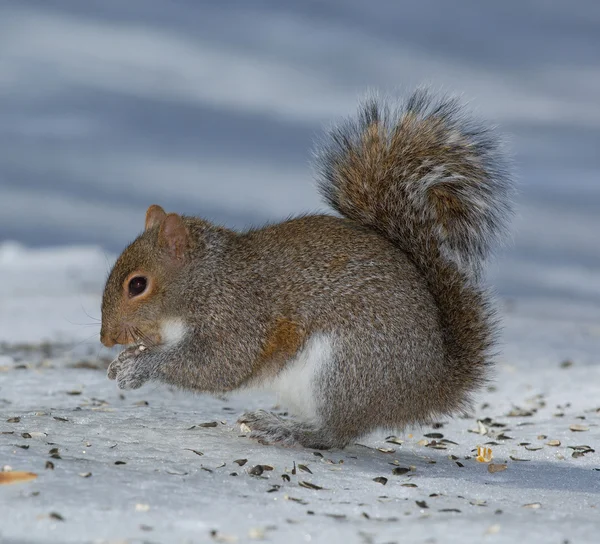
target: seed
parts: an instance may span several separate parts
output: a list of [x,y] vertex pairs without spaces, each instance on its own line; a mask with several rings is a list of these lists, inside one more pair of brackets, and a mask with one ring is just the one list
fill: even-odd
[[576,424],[572,424],[574,425],[570,425],[569,429],[573,432],[584,432],[589,430],[589,427],[588,427],[584,425]]

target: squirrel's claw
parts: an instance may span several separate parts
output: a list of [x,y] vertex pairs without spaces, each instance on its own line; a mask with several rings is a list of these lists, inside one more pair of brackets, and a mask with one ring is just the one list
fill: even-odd
[[286,447],[305,447],[313,449],[328,449],[332,447],[326,434],[310,425],[297,422],[293,420],[285,420],[265,410],[258,410],[251,412],[246,412],[238,419],[238,423],[251,431],[249,437],[264,445],[275,444]]
[[107,374],[109,379],[117,381],[117,386],[121,389],[138,389],[147,381],[151,378],[149,370],[145,364],[141,364],[140,357],[141,353],[146,349],[144,345],[138,345],[125,348],[109,366]]

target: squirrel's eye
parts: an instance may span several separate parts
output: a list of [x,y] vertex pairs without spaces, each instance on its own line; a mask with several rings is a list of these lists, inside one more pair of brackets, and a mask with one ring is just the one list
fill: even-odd
[[146,290],[147,284],[147,278],[143,276],[134,276],[130,281],[128,285],[128,292],[130,297],[134,297],[142,294]]

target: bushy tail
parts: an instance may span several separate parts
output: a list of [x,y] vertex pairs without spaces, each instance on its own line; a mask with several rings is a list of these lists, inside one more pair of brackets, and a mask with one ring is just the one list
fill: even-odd
[[381,233],[406,252],[423,274],[438,304],[450,362],[456,370],[454,377],[458,385],[462,380],[466,397],[471,386],[482,382],[488,351],[493,341],[494,331],[492,315],[485,292],[476,286],[483,262],[503,233],[510,213],[510,195],[512,188],[505,161],[491,130],[476,123],[465,116],[455,99],[437,99],[426,91],[421,90],[414,93],[402,106],[395,108],[376,99],[368,99],[361,108],[358,117],[332,130],[317,153],[316,164],[322,193],[333,208],[343,215]]

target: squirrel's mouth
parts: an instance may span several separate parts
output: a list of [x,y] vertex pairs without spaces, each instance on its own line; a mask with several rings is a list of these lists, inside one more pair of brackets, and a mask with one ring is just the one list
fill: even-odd
[[138,346],[143,346],[146,348],[153,346],[160,345],[162,342],[160,335],[154,332],[145,332],[140,328],[126,324],[115,331],[107,331],[101,330],[101,343],[107,347],[113,347],[116,345],[121,345],[125,347]]

